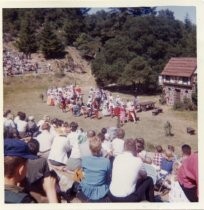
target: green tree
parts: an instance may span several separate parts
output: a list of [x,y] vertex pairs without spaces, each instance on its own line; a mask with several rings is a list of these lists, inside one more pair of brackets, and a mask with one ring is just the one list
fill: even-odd
[[37,46],[35,33],[35,29],[32,23],[32,18],[30,14],[26,14],[22,21],[21,22],[21,26],[18,40],[16,41],[16,45],[21,52],[25,53],[26,56],[29,57],[31,56],[31,53],[35,52],[37,50]]
[[73,43],[82,32],[84,32],[85,27],[84,18],[89,10],[89,8],[84,8],[78,9],[74,8],[72,9],[66,10],[66,18],[64,22],[63,28],[64,34],[65,43],[69,45],[73,45]]
[[126,84],[130,84],[134,85],[137,83],[144,83],[146,80],[146,78],[151,70],[144,58],[140,56],[134,58],[126,65],[124,70],[121,76],[121,80],[120,78],[121,83]]
[[41,50],[44,55],[46,59],[53,58],[57,58],[64,57],[65,53],[64,50],[65,48],[61,41],[60,41],[56,35],[53,31],[49,23],[47,22],[46,22],[43,29],[41,33],[40,40],[40,46]]
[[96,54],[100,49],[101,46],[100,41],[99,39],[91,37],[91,36],[85,33],[81,33],[74,43],[74,47],[75,46],[80,50],[81,54],[82,57],[88,60],[90,60],[94,59]]

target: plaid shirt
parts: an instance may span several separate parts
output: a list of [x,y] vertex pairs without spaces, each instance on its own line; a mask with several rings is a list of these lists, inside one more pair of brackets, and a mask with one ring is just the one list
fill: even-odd
[[161,164],[161,162],[163,155],[162,153],[155,153],[153,158],[153,162],[156,166],[160,166]]

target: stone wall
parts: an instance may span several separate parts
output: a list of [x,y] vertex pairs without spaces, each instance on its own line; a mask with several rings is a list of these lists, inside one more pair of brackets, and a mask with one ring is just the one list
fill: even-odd
[[183,99],[186,97],[190,99],[191,101],[192,90],[191,88],[185,87],[175,86],[177,85],[173,86],[167,86],[167,85],[163,87],[165,93],[165,97],[166,99],[167,105],[174,105],[176,96],[176,90],[179,91],[180,91],[180,102],[183,102]]

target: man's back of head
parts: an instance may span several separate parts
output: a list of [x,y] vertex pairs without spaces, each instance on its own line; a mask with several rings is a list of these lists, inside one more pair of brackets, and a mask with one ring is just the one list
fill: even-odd
[[124,150],[130,152],[134,155],[136,155],[136,147],[135,140],[131,138],[127,139],[126,138],[124,145]]
[[124,129],[120,128],[118,128],[116,132],[117,138],[122,139],[125,137],[125,133]]

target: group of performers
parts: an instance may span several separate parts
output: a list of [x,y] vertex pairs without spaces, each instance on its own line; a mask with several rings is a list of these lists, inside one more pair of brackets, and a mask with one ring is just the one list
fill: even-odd
[[77,117],[82,115],[86,118],[90,117],[91,118],[95,118],[99,119],[103,116],[109,116],[113,117],[117,116],[120,120],[121,125],[128,121],[133,121],[135,124],[138,119],[136,115],[137,109],[136,110],[138,100],[136,96],[132,101],[128,99],[125,103],[118,94],[115,98],[111,92],[98,88],[93,88],[91,87],[86,98],[86,103],[84,99],[85,95],[82,93],[82,89],[78,86],[70,85],[65,87],[55,87],[47,89],[47,104],[51,106],[58,106],[63,112],[72,111],[73,115]]

